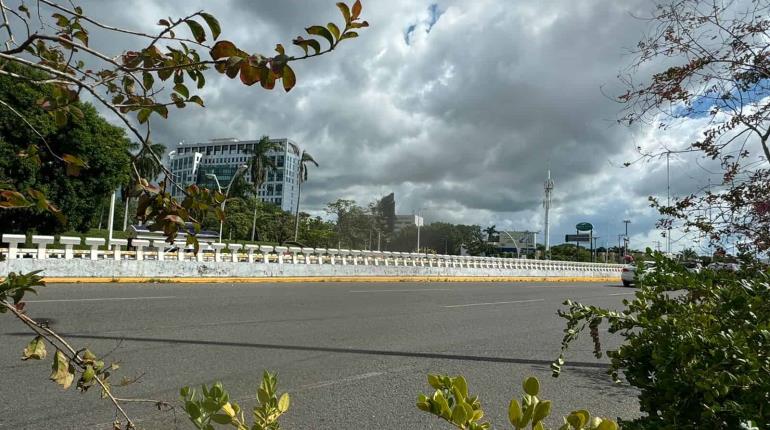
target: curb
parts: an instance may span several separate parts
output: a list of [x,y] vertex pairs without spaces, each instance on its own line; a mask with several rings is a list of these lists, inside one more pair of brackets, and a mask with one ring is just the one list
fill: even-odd
[[209,283],[215,284],[228,283],[317,283],[340,282],[360,282],[364,283],[379,282],[510,282],[594,282],[598,283],[613,282],[620,282],[620,278],[610,277],[455,277],[433,276],[358,277],[352,276],[344,277],[322,276],[320,277],[257,277],[253,278],[233,277],[188,277],[162,278],[140,277],[111,278],[105,277],[68,278],[64,277],[47,277],[43,279],[47,284],[62,283],[188,283],[192,284]]

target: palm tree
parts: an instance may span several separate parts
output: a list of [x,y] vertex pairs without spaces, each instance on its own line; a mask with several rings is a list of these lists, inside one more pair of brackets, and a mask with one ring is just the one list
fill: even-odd
[[[163,167],[155,161],[153,154],[159,159],[162,159],[163,155],[166,150],[166,146],[160,143],[149,143],[149,149],[145,146],[140,147],[139,143],[132,142],[129,147],[129,151],[135,151],[139,148],[139,152],[132,156],[133,163],[139,175],[150,182],[154,181],[160,174],[163,170]],[[123,231],[127,230],[128,215],[131,191],[138,178],[133,178],[127,185],[123,193],[126,198],[123,225]]]
[[299,214],[299,206],[301,195],[301,187],[303,183],[307,181],[308,177],[308,164],[311,163],[318,167],[319,165],[310,154],[303,150],[300,158],[298,178],[298,194],[296,211],[295,215],[295,223],[294,242],[297,242],[298,238]]
[[275,164],[269,156],[268,152],[280,150],[281,146],[278,142],[270,140],[269,136],[263,136],[254,147],[254,148],[248,151],[252,155],[248,163],[249,171],[254,189],[255,203],[252,227],[251,241],[255,240],[256,225],[258,208],[260,199],[259,196],[259,190],[266,179],[268,172],[276,169]]

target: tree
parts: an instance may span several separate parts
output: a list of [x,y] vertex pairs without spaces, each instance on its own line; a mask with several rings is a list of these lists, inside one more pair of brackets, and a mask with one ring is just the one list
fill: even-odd
[[297,206],[295,214],[295,224],[294,241],[298,241],[299,223],[299,208],[301,196],[301,188],[303,183],[307,181],[308,177],[308,164],[312,163],[317,167],[319,166],[312,156],[304,150],[303,150],[300,157],[298,181],[298,189]]
[[[259,192],[262,185],[266,180],[269,171],[277,168],[268,154],[272,151],[277,151],[280,147],[278,143],[270,140],[269,136],[263,136],[250,152],[251,156],[248,163],[248,167],[253,187],[253,194],[257,202],[260,201]],[[259,205],[255,204],[252,225],[251,241],[255,240],[257,214],[258,206]]]
[[[641,153],[644,159],[668,157],[672,154],[697,157],[721,169],[722,181],[674,200],[670,205],[651,198],[653,206],[659,209],[663,217],[659,224],[665,229],[670,228],[675,220],[681,221],[684,229],[700,231],[715,244],[726,239],[741,237],[744,247],[762,250],[770,249],[770,172],[767,167],[770,156],[770,100],[767,96],[770,89],[770,46],[766,43],[770,32],[770,22],[766,18],[768,6],[764,1],[742,2],[715,2],[699,0],[676,0],[659,3],[649,20],[651,31],[638,45],[635,59],[628,73],[620,77],[629,88],[619,99],[626,106],[621,122],[629,125],[640,122],[664,129],[683,125],[702,124],[697,139],[676,147],[661,147]],[[650,76],[637,76],[651,69],[659,70]]]
[[[37,107],[36,102],[52,94],[54,88],[49,85],[30,86],[19,80],[0,73],[0,186],[26,193],[30,189],[38,198],[33,207],[29,201],[24,209],[2,210],[5,196],[15,196],[0,191],[0,223],[6,232],[24,232],[54,233],[70,230],[86,231],[98,215],[96,208],[108,202],[111,192],[128,182],[130,157],[128,150],[130,143],[122,129],[111,125],[101,117],[91,105],[79,102],[72,105],[83,115],[81,120],[60,125],[49,115]],[[30,68],[9,64],[4,69],[10,73],[39,80],[43,75]],[[83,166],[61,163],[69,154],[82,154]],[[23,115],[35,128],[20,126],[19,115]],[[55,153],[42,149],[34,142],[42,142],[58,151]],[[48,199],[55,201],[58,212],[49,212]],[[61,219],[54,217],[58,213]]]
[[[50,114],[59,126],[82,120],[84,113],[78,103],[81,94],[85,94],[114,115],[118,121],[144,148],[151,149],[150,126],[154,119],[168,117],[170,108],[184,108],[192,103],[204,107],[204,100],[193,90],[205,87],[205,71],[212,69],[233,79],[237,77],[248,87],[257,83],[271,91],[279,80],[286,92],[296,85],[296,75],[290,64],[332,52],[344,40],[357,37],[360,30],[369,24],[359,18],[362,8],[359,0],[349,7],[344,3],[337,4],[344,20],[342,28],[333,23],[306,27],[309,38],[298,37],[292,41],[305,54],[297,56],[288,55],[281,44],[276,45],[274,56],[246,52],[227,40],[218,40],[223,28],[215,17],[201,10],[177,19],[160,19],[156,24],[161,28],[154,34],[103,24],[91,17],[80,7],[53,0],[39,0],[35,9],[22,3],[17,8],[0,3],[2,26],[5,30],[4,50],[0,50],[0,74],[33,86],[49,85],[52,92],[32,105]],[[176,183],[169,170],[162,166],[165,179],[159,186],[142,177],[136,168],[129,171],[141,188],[137,214],[142,221],[149,221],[152,230],[163,230],[171,242],[187,221],[199,226],[204,211],[216,211],[223,198],[222,194],[192,186],[185,188]],[[0,182],[0,208],[39,206],[57,214],[57,209],[41,190],[35,188],[17,189],[4,180]],[[72,171],[85,167],[84,154],[59,153],[59,148],[51,147],[32,121],[0,99],[1,104],[10,110],[39,137],[29,146],[32,152],[46,151]],[[111,33],[127,38],[140,46],[118,54],[102,52],[91,43],[91,30],[97,28],[94,39]],[[15,72],[9,65],[23,65],[42,73],[35,77]],[[179,201],[171,197],[171,187],[179,189],[185,197]],[[161,160],[151,150],[148,154],[161,167]],[[328,41],[328,47],[322,47],[320,40]],[[193,236],[191,240],[197,248],[197,242]],[[133,122],[134,114],[139,126]]]

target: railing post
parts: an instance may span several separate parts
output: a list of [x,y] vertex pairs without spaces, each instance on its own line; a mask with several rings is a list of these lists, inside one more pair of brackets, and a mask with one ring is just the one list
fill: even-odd
[[221,262],[222,260],[222,255],[221,251],[225,248],[226,244],[217,242],[218,243],[212,243],[211,246],[214,250],[215,255],[214,256],[214,261],[217,262]]
[[303,252],[301,247],[289,247],[289,252],[291,253],[292,263],[293,264],[298,264],[298,253],[299,253]]
[[105,244],[105,238],[86,238],[85,243],[91,247],[90,254],[90,260],[98,260],[98,247]]
[[112,239],[113,253],[113,259],[117,261],[121,260],[121,246],[127,246],[128,241],[125,239],[119,239],[114,238]]
[[159,261],[164,261],[165,255],[165,250],[166,244],[165,240],[159,239],[156,239],[152,240],[152,245],[156,250],[156,260]]
[[260,252],[262,255],[264,264],[268,264],[269,262],[269,255],[272,250],[273,252],[273,246],[265,245],[260,245],[259,248]]
[[310,247],[304,247],[300,249],[304,257],[304,262],[306,265],[311,264],[311,256],[315,251],[315,249]]
[[186,245],[186,241],[175,241],[174,244],[177,250],[177,260],[180,261],[185,261]]
[[247,251],[247,256],[249,264],[254,262],[254,252],[259,249],[259,246],[254,244],[247,244],[246,243],[245,248]]
[[285,253],[288,249],[287,247],[279,246],[275,246],[275,252],[277,253],[278,257],[278,263],[280,264],[284,264],[284,257]]
[[149,246],[150,242],[149,240],[135,239],[132,240],[132,245],[135,247],[136,251],[136,261],[140,261],[144,260],[144,247],[145,247]]
[[359,255],[363,252],[359,250],[351,250],[352,260],[352,264],[355,265],[353,266],[358,265],[358,255]]
[[342,259],[342,265],[347,265],[348,255],[349,257],[350,250],[346,249],[341,249],[339,250],[341,261]]
[[18,252],[19,244],[24,244],[26,241],[26,235],[8,234],[2,234],[2,241],[9,244],[8,258],[9,260],[18,258]]
[[59,237],[59,243],[65,246],[65,259],[70,260],[74,258],[73,246],[81,243],[81,237],[63,236]]
[[242,245],[240,244],[231,244],[233,243],[227,245],[230,250],[231,256],[231,261],[234,262],[239,262],[239,251],[242,247]]
[[37,245],[37,254],[36,259],[47,259],[46,248],[46,244],[54,244],[54,236],[32,235],[32,243]]

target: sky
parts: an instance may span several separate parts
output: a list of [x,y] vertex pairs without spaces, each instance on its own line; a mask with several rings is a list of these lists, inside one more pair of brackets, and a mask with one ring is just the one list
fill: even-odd
[[[637,17],[651,13],[652,2],[645,0],[542,0],[538,1],[364,0],[362,17],[372,25],[328,55],[293,64],[298,83],[290,93],[265,91],[213,73],[207,76],[207,86],[199,93],[207,108],[189,107],[153,124],[153,140],[171,145],[225,137],[252,139],[265,135],[290,138],[314,156],[321,167],[312,169],[302,194],[301,209],[322,216],[325,204],[340,198],[355,199],[361,206],[394,191],[399,215],[421,211],[427,222],[438,221],[497,226],[498,230],[533,230],[544,231],[543,186],[548,168],[555,182],[551,216],[551,244],[558,244],[582,221],[592,222],[600,244],[616,245],[628,218],[632,248],[656,247],[655,241],[664,241],[654,225],[659,216],[649,207],[648,196],[666,197],[668,185],[673,196],[691,193],[719,176],[707,173],[708,163],[672,155],[668,178],[665,159],[642,161],[625,168],[622,163],[638,159],[637,149],[680,145],[696,136],[704,118],[690,118],[671,131],[643,125],[632,129],[618,123],[622,107],[613,97],[625,91],[617,76],[635,60],[631,50],[644,34],[647,23]],[[176,17],[203,9],[217,17],[223,26],[222,37],[249,51],[270,54],[277,42],[292,50],[291,41],[305,26],[341,20],[332,0],[131,1],[83,2],[84,11],[107,23],[154,32],[158,18]],[[91,43],[115,55],[138,44],[130,38],[109,36]],[[694,236],[675,231],[672,236],[672,250],[694,246]],[[130,6],[130,13],[114,13]],[[654,71],[654,64],[639,73]]]

